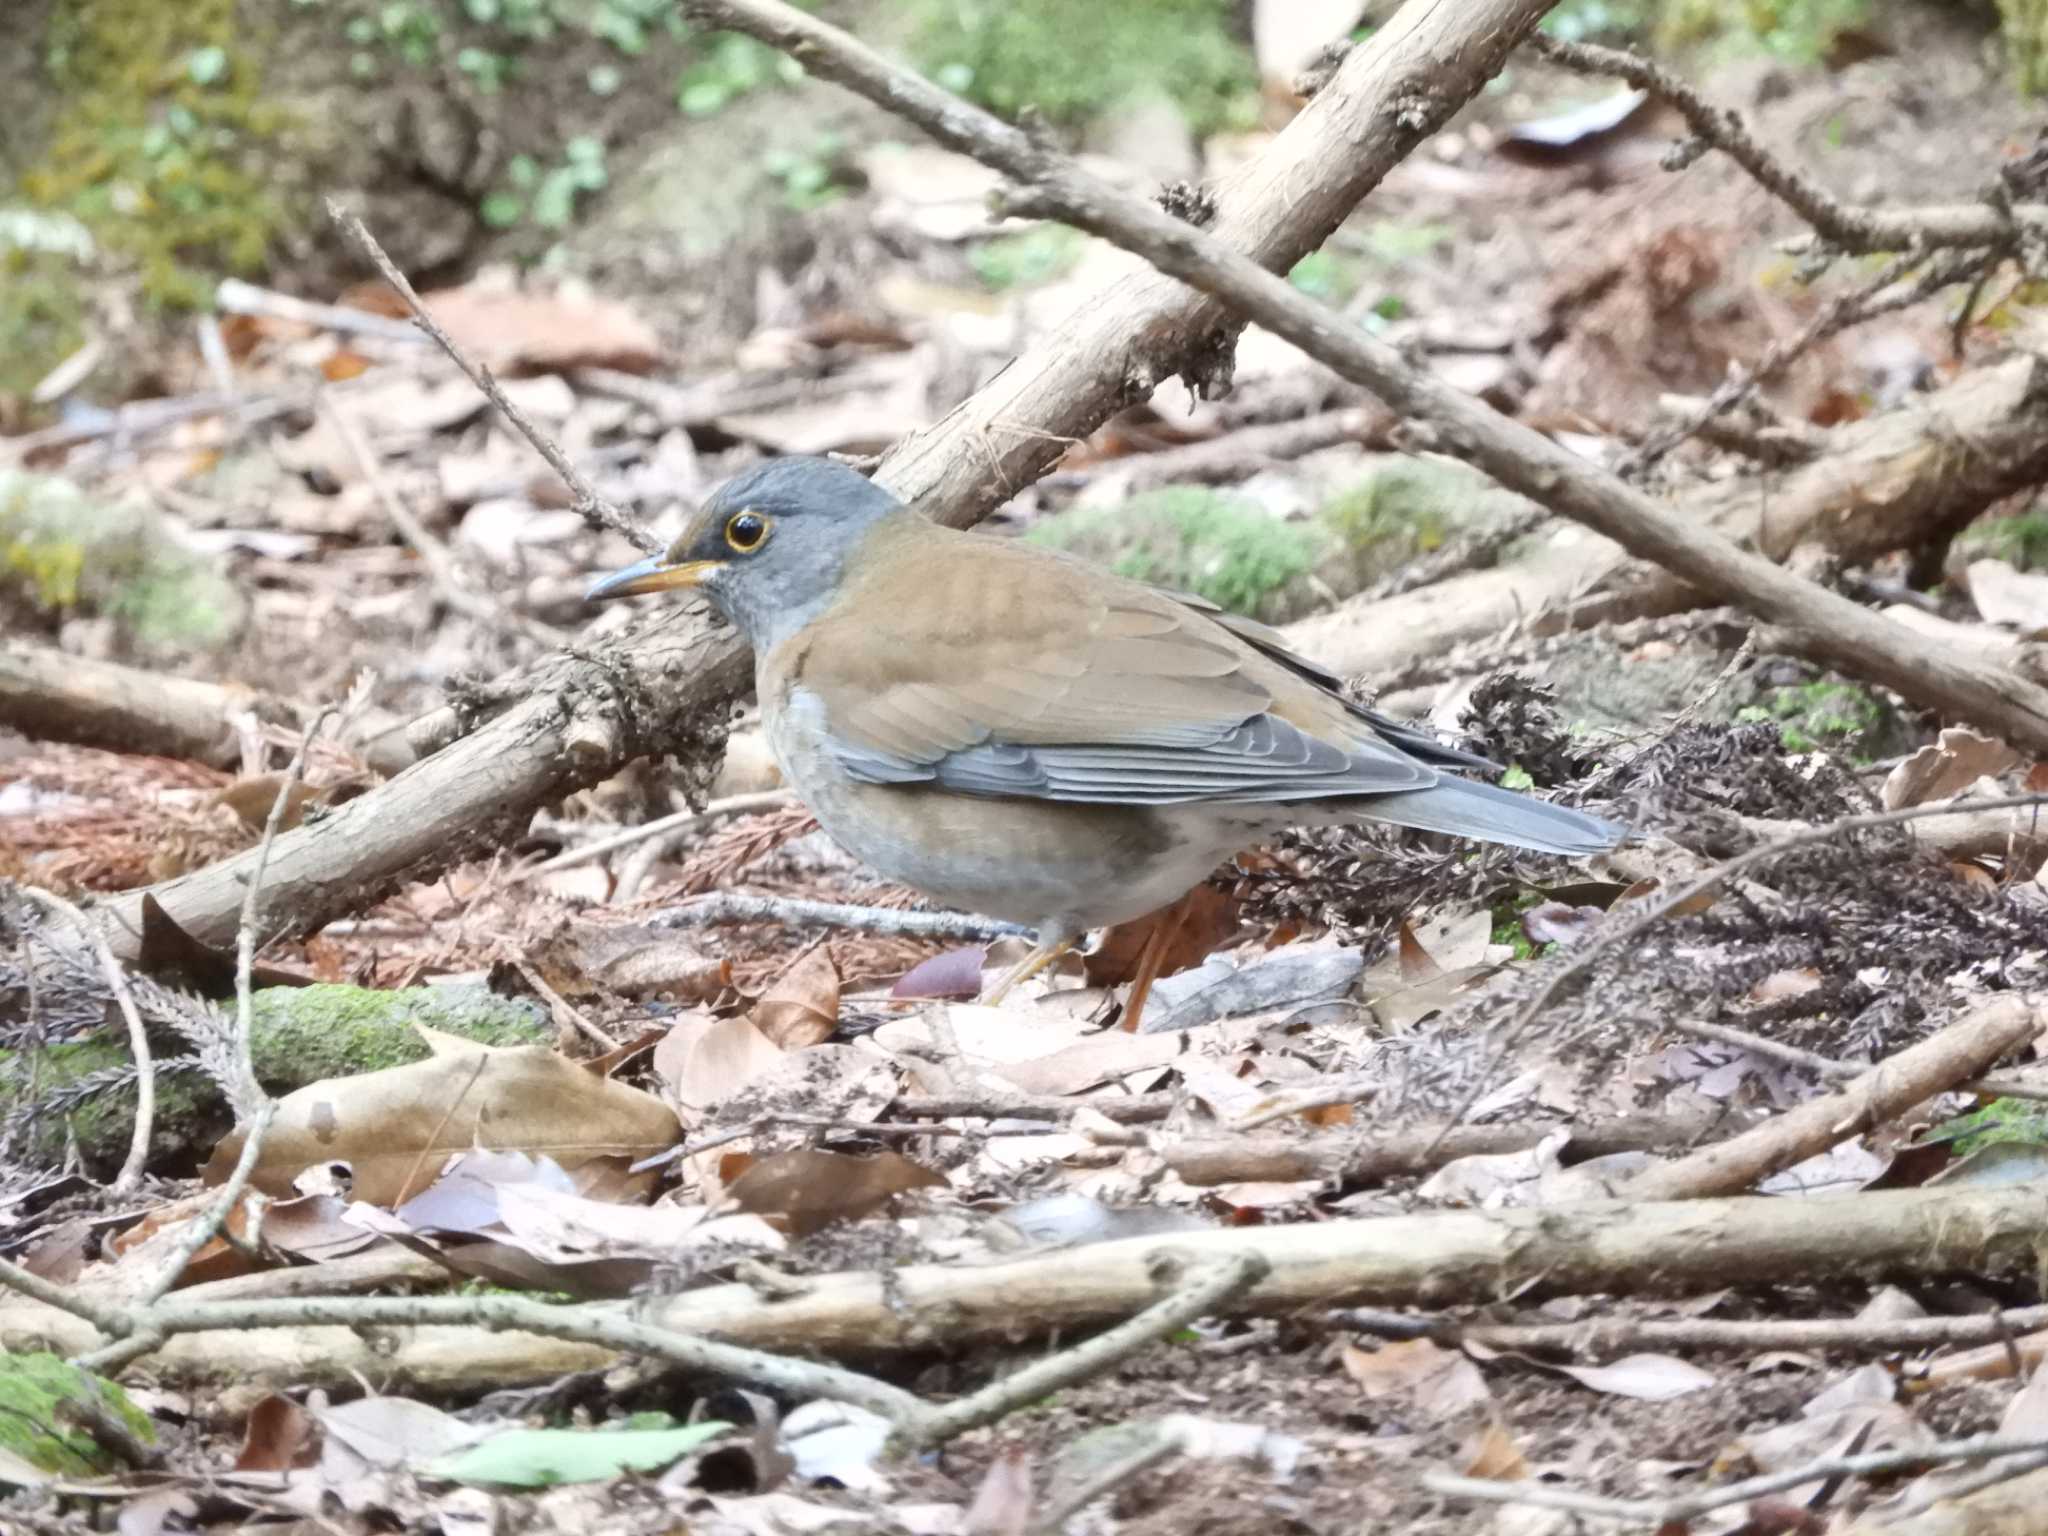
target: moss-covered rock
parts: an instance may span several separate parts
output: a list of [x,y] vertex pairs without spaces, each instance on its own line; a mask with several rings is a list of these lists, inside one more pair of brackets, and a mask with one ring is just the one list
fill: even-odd
[[232,583],[213,565],[169,540],[152,509],[94,499],[65,479],[0,470],[0,612],[11,604],[48,623],[76,614],[105,616],[115,623],[123,648],[158,657],[219,646],[233,636],[244,619],[245,603]]
[[[430,1053],[414,1024],[494,1046],[543,1043],[553,1036],[545,1013],[531,1000],[503,997],[481,984],[382,990],[325,984],[299,988],[267,988],[254,994],[252,1014],[252,1059],[259,1082],[276,1097],[328,1078],[371,1072],[423,1059]],[[135,1108],[128,1049],[122,1040],[104,1037],[47,1047],[37,1052],[0,1052],[0,1123],[36,1110],[28,1155],[52,1165],[74,1141],[92,1171],[108,1172],[120,1165],[132,1134]],[[228,1107],[210,1080],[195,1072],[159,1073],[151,1165],[179,1168],[197,1163],[229,1127]],[[156,1044],[167,1055],[181,1047],[167,1039]]]
[[155,1427],[116,1384],[74,1367],[52,1353],[0,1353],[0,1446],[47,1472],[61,1476],[92,1476],[116,1470],[117,1463],[89,1434],[65,1422],[63,1404],[97,1397],[143,1444],[155,1443]]

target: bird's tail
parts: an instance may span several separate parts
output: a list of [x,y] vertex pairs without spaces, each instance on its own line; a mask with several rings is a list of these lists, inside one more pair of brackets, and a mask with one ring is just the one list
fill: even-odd
[[1357,798],[1345,803],[1353,817],[1568,856],[1586,856],[1612,848],[1622,840],[1626,829],[1591,816],[1492,785],[1446,775],[1430,788]]

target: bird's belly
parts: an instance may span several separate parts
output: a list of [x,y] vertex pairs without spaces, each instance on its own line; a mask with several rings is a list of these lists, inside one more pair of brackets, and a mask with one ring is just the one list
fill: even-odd
[[920,784],[878,785],[853,782],[825,753],[771,725],[768,735],[792,785],[835,841],[879,874],[916,889],[940,904],[1063,934],[1077,934],[1144,915],[1176,900],[1254,836],[1220,826],[1214,816],[1195,808],[1159,809],[961,795]]

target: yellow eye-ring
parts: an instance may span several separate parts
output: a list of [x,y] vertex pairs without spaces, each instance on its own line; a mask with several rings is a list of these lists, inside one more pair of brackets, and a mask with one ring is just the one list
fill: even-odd
[[734,551],[744,554],[752,552],[760,547],[767,537],[770,525],[768,519],[752,511],[742,511],[730,517],[725,526],[725,537],[728,544]]

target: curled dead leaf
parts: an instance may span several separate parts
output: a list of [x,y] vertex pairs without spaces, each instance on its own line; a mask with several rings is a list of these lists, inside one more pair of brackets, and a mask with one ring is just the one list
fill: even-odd
[[761,1158],[729,1184],[728,1195],[745,1211],[780,1219],[792,1235],[800,1237],[835,1222],[859,1220],[898,1195],[920,1188],[945,1187],[944,1177],[897,1153],[885,1151],[866,1157],[802,1148]]

